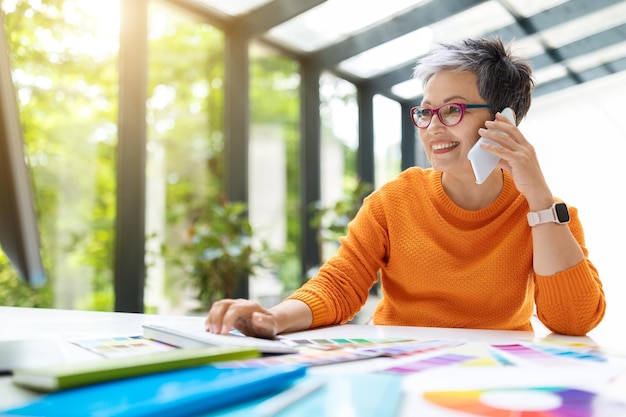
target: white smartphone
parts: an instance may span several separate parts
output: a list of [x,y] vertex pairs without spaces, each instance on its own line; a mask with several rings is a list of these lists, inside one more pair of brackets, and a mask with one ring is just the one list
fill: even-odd
[[[480,144],[484,142],[496,144],[488,139],[481,137],[477,142],[470,150],[468,154],[468,158],[470,161],[473,169],[477,184],[482,184],[487,178],[499,162],[501,158],[483,149]],[[512,122],[515,123],[512,109],[508,107],[501,111],[502,116],[503,115]]]

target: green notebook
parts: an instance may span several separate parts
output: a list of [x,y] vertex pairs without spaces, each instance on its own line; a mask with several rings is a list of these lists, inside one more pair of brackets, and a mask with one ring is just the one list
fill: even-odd
[[252,348],[226,347],[204,347],[206,348],[179,349],[148,354],[86,362],[70,363],[60,365],[35,368],[13,369],[13,383],[22,386],[40,391],[56,391],[91,384],[197,366],[215,362],[253,358],[261,356],[258,349]]

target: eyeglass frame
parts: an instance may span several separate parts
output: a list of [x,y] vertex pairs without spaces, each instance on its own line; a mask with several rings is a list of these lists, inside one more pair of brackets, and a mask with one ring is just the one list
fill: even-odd
[[[417,128],[424,129],[429,127],[433,118],[435,114],[444,126],[450,127],[458,125],[463,119],[466,111],[466,109],[479,108],[490,108],[494,107],[490,104],[474,104],[455,102],[448,102],[443,104],[437,108],[433,108],[426,106],[416,106],[410,109],[410,117],[412,122]],[[448,124],[443,120],[441,115],[439,111],[442,108],[450,105],[454,105],[458,106],[461,110],[461,114],[458,121],[453,124]],[[425,126],[419,126],[414,116],[419,108],[425,109],[429,109],[433,112],[427,125]]]

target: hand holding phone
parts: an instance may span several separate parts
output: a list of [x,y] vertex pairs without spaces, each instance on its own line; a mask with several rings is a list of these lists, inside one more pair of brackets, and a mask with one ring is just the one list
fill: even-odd
[[[473,169],[477,184],[482,184],[487,178],[499,162],[501,158],[483,149],[480,145],[485,142],[492,144],[496,143],[486,138],[481,137],[471,149],[468,154],[468,158],[470,161]],[[515,123],[512,109],[508,107],[502,110],[501,114],[513,123]]]

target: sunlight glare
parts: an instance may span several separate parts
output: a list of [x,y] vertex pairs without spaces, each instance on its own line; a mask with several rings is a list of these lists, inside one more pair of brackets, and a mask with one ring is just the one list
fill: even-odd
[[[67,22],[77,26],[95,23],[96,27],[91,29],[93,34],[79,37],[75,36],[63,39],[63,42],[67,48],[80,53],[85,53],[97,57],[109,57],[117,53],[119,49],[120,17],[120,1],[100,1],[96,2],[89,0],[74,0],[76,1],[64,3],[62,13],[64,18]],[[89,22],[83,22],[83,16],[89,16]]]
[[5,13],[7,14],[15,12],[17,5],[17,0],[5,0],[0,3],[0,9]]

